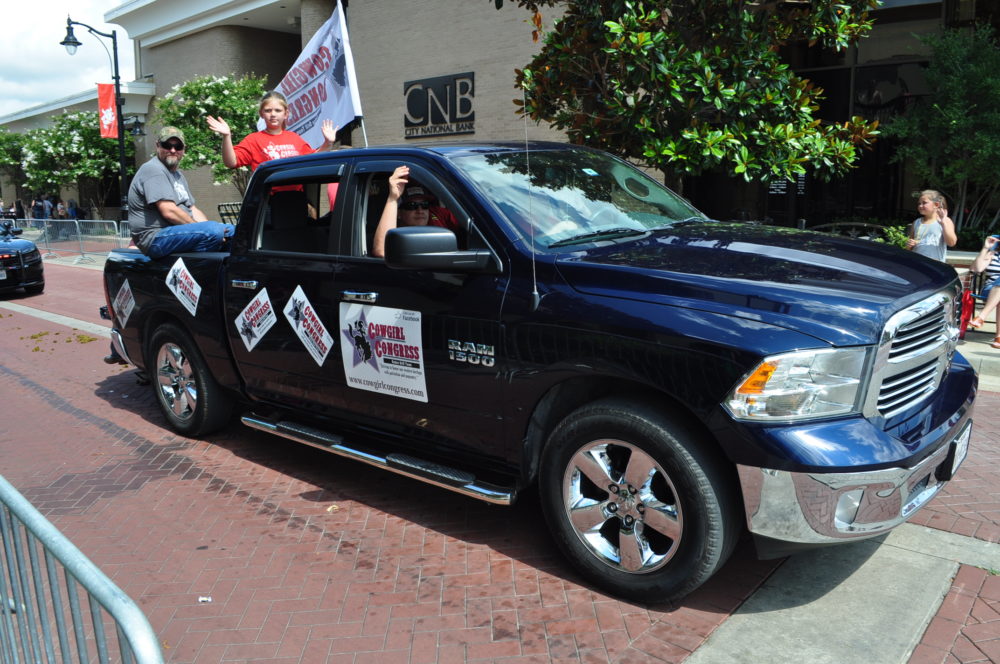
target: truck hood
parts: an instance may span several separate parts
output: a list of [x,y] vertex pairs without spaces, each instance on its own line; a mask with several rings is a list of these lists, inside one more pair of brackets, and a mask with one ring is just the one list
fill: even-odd
[[876,343],[887,318],[897,311],[952,284],[958,277],[952,267],[886,244],[778,227],[693,220],[634,239],[618,240],[557,257],[557,269],[572,288],[589,294],[632,299],[751,319],[799,331],[836,346]]

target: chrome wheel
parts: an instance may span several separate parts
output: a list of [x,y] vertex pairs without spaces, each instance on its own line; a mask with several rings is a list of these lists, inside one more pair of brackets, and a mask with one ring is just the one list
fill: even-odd
[[603,398],[584,405],[566,415],[551,432],[542,453],[538,476],[541,506],[554,541],[588,580],[616,595],[642,601],[664,602],[679,599],[706,581],[728,559],[740,532],[741,518],[734,471],[714,447],[712,441],[656,401],[636,395]]
[[682,539],[683,515],[674,485],[667,473],[651,456],[634,445],[618,440],[597,440],[582,447],[572,456],[565,470],[562,491],[567,517],[582,543],[604,564],[626,572],[643,574],[654,571],[666,564],[675,554]]
[[164,408],[168,410],[181,422],[190,420],[194,416],[198,403],[198,387],[194,370],[182,348],[175,343],[169,342],[162,345],[157,352],[156,367],[157,393]]
[[173,429],[179,433],[189,436],[198,436],[217,430],[227,424],[233,411],[234,401],[217,383],[209,370],[198,349],[187,332],[173,323],[162,323],[152,334],[145,356],[152,380],[150,381],[162,413]]

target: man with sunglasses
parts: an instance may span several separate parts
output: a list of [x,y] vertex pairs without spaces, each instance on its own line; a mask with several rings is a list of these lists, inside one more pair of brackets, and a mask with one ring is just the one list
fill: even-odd
[[185,150],[184,134],[177,127],[165,126],[157,133],[156,155],[140,167],[133,178],[128,194],[129,224],[133,242],[147,257],[158,258],[173,253],[196,251],[219,251],[224,245],[225,238],[231,237],[235,229],[234,225],[208,220],[205,214],[195,206],[188,182],[178,167]]
[[378,257],[384,257],[384,245],[386,233],[391,229],[401,226],[435,226],[446,228],[454,233],[458,234],[459,226],[456,218],[448,209],[438,206],[436,198],[422,186],[409,181],[409,167],[401,166],[396,168],[390,177],[388,196],[374,236],[371,255]]

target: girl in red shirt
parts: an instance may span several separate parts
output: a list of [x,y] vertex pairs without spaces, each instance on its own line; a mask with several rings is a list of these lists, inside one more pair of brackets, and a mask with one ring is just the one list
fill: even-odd
[[318,150],[314,150],[296,133],[285,129],[288,116],[288,104],[286,98],[278,91],[271,91],[262,98],[258,111],[265,124],[266,129],[250,134],[234,147],[230,126],[221,118],[207,117],[209,129],[223,137],[222,150],[223,163],[230,168],[250,166],[253,171],[262,163],[274,159],[309,154],[317,151],[328,150],[334,147],[337,129],[329,119],[323,121],[322,130],[325,142]]

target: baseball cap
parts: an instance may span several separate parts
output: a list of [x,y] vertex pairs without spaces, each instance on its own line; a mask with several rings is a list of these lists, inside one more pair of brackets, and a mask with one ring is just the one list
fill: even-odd
[[431,202],[435,202],[435,197],[428,192],[421,186],[408,186],[405,190],[400,202],[404,204],[416,200],[423,200]]
[[165,126],[160,129],[157,134],[157,141],[161,143],[173,138],[179,139],[182,143],[186,143],[183,132],[178,128],[174,126]]

